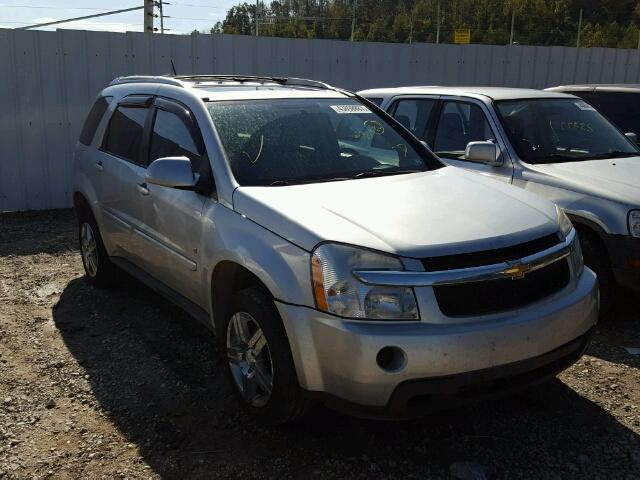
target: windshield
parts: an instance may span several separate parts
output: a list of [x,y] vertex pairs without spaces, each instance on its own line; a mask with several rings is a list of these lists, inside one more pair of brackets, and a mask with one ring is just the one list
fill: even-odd
[[529,163],[551,163],[638,155],[637,147],[589,104],[579,99],[565,98],[567,99],[526,99],[496,102],[503,126],[514,148],[522,160]]
[[436,159],[423,158],[393,127],[363,104],[353,99],[339,98],[335,99],[289,99],[245,101],[209,102],[207,106],[222,142],[236,180],[242,185],[283,185],[338,180],[424,171],[442,166]]

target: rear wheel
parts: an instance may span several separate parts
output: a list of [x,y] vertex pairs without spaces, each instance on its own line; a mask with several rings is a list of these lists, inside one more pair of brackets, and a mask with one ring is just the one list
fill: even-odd
[[311,406],[311,401],[305,397],[299,385],[286,334],[274,303],[263,287],[251,287],[240,291],[233,295],[228,315],[217,325],[221,350],[224,354],[227,373],[239,400],[244,408],[252,417],[265,424],[280,424],[295,420],[305,414]]
[[603,242],[598,235],[589,229],[579,228],[578,233],[582,248],[585,265],[595,272],[598,278],[601,299],[600,310],[601,315],[611,313],[615,306],[617,294],[617,285],[613,273],[606,248]]
[[116,267],[112,264],[106,251],[98,228],[95,219],[86,206],[78,210],[78,230],[80,249],[82,260],[86,275],[90,282],[97,286],[102,288],[111,286],[115,283],[116,271]]

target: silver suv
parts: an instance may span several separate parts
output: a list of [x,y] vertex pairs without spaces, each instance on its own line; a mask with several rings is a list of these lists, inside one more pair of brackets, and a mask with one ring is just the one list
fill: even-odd
[[74,197],[83,263],[88,277],[96,286],[111,286],[122,269],[160,292],[216,331],[225,368],[241,403],[256,419],[277,424],[301,416],[316,400],[365,415],[388,417],[418,415],[462,399],[511,390],[554,375],[581,356],[596,322],[599,298],[595,274],[584,266],[575,230],[568,218],[551,203],[525,191],[442,164],[432,153],[391,117],[358,96],[314,81],[271,77],[197,76],[117,78],[100,94],[88,116],[75,153]]
[[[617,285],[640,292],[640,153],[635,132],[624,135],[588,103],[576,96],[555,92],[516,88],[490,87],[400,87],[369,90],[358,92],[392,115],[421,140],[427,142],[444,162],[533,192],[561,206],[579,231],[586,265],[596,272],[599,280],[602,310],[611,311],[616,304]],[[628,97],[616,100],[618,105],[626,102],[627,110],[634,116],[636,110]]]

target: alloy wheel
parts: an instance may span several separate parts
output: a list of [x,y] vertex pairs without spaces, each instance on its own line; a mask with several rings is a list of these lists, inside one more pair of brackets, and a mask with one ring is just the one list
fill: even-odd
[[88,275],[92,277],[96,276],[98,269],[98,252],[96,240],[91,225],[86,222],[82,224],[80,238],[81,236],[81,252],[86,270]]
[[249,405],[256,407],[262,407],[269,401],[273,387],[273,365],[268,343],[263,331],[253,316],[246,312],[237,312],[231,318],[227,327],[227,356],[233,379],[242,396]]

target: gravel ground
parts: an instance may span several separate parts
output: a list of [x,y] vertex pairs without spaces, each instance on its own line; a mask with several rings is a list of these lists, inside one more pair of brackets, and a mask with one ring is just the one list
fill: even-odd
[[640,470],[640,357],[629,354],[623,347],[640,347],[640,320],[630,297],[622,299],[617,313],[603,321],[586,356],[557,379],[522,394],[408,422],[380,422],[360,420],[319,408],[302,423],[280,428],[260,428],[246,418],[234,402],[217,358],[211,334],[176,308],[132,279],[124,279],[121,287],[109,293],[95,289],[84,280],[77,248],[74,219],[70,211],[0,215],[0,478],[329,478],[452,478],[639,478]]

